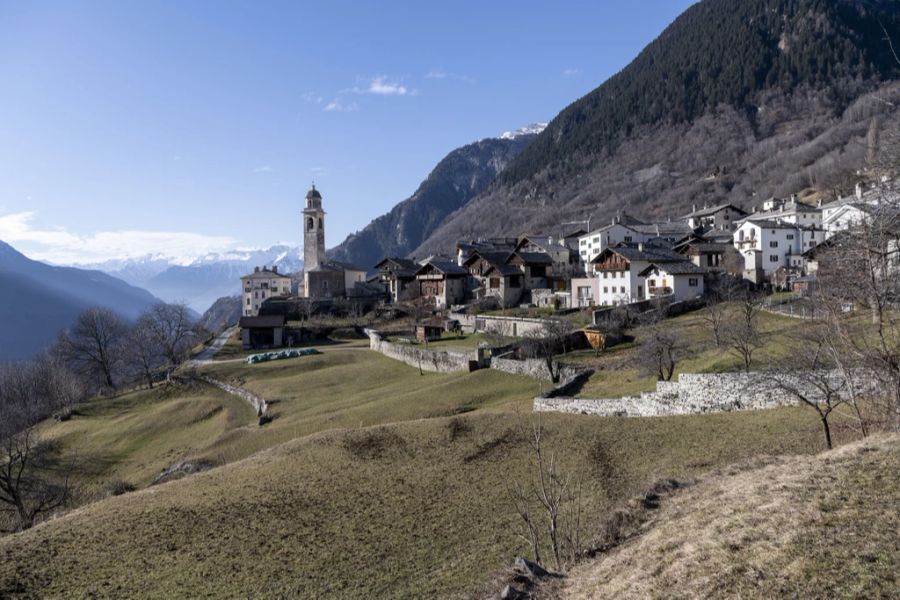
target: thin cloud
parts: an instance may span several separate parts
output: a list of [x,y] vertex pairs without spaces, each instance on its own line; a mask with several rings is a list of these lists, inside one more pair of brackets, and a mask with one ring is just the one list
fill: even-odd
[[384,95],[393,96],[391,95],[402,96],[406,95],[411,92],[407,87],[397,82],[394,82],[383,76],[379,76],[374,78],[369,84],[367,89],[368,93],[378,95]]
[[476,81],[470,76],[463,74],[448,72],[441,69],[433,69],[425,74],[425,79],[442,80],[454,80],[472,84]]
[[359,109],[358,105],[354,102],[347,103],[339,98],[335,98],[324,107],[322,111],[331,112],[354,112]]
[[76,234],[60,227],[40,228],[32,225],[37,213],[30,211],[0,216],[0,239],[26,251],[29,256],[35,259],[60,264],[90,264],[113,260],[144,257],[150,255],[175,261],[188,261],[199,258],[213,252],[223,252],[234,248],[236,242],[233,238],[222,236],[212,236],[190,232],[179,232],[136,230],[103,231],[86,235]]
[[274,171],[273,167],[269,165],[264,165],[256,167],[253,170],[254,173],[270,173]]
[[567,68],[562,71],[562,75],[565,77],[571,77],[576,75],[580,73],[580,69],[574,68]]
[[306,92],[301,95],[301,98],[308,103],[322,104],[325,100],[323,96],[320,95],[313,92]]

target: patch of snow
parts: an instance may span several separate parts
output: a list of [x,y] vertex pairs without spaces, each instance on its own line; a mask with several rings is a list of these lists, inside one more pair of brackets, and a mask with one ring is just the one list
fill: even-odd
[[539,134],[547,127],[548,123],[533,123],[512,131],[506,131],[499,136],[499,139],[514,139],[524,135],[534,135]]

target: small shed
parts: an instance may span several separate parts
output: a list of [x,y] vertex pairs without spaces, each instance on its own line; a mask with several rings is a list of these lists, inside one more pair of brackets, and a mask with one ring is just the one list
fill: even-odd
[[269,316],[241,317],[239,324],[241,331],[243,349],[279,348],[283,346],[286,320],[285,315],[267,315]]
[[444,328],[443,322],[434,322],[430,321],[416,324],[415,329],[416,340],[421,343],[438,340],[441,339]]

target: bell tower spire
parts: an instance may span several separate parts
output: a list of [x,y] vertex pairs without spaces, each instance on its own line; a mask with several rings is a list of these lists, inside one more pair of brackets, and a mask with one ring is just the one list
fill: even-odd
[[317,269],[325,259],[324,211],[322,207],[322,196],[313,183],[306,196],[306,206],[303,210],[304,244],[304,270],[308,272]]

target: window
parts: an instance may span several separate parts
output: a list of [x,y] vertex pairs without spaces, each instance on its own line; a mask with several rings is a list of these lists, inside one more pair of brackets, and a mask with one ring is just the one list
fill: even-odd
[[777,248],[778,246],[778,241],[776,240],[772,240],[774,241],[770,241],[769,246],[771,248]]
[[314,219],[310,216],[307,220],[307,230],[310,231],[314,229]]
[[491,278],[490,281],[490,288],[493,289],[499,289],[500,285],[500,279],[498,278]]
[[251,300],[248,296],[245,303],[249,306],[251,304]]
[[587,239],[582,239],[581,238],[580,243],[581,246],[585,246],[587,243]]
[[698,278],[689,278],[688,283],[689,287],[697,287],[698,285]]
[[609,289],[608,290],[608,286],[604,286],[603,289],[603,293],[608,293]]
[[652,279],[648,281],[648,286],[651,288],[655,288],[656,286],[656,280],[654,279]]
[[627,243],[632,242],[632,236],[624,236],[624,241]]
[[603,277],[604,279],[608,279],[608,272],[603,271],[605,272],[603,272]]
[[787,234],[787,236],[786,236],[788,240],[793,240],[794,238],[794,234]]
[[600,242],[600,238],[599,236],[595,236],[592,241],[595,243],[599,243]]
[[623,286],[620,287],[620,292],[624,294],[625,292],[625,287]]
[[778,256],[779,255],[770,255],[770,262],[775,263],[777,263],[779,259]]

